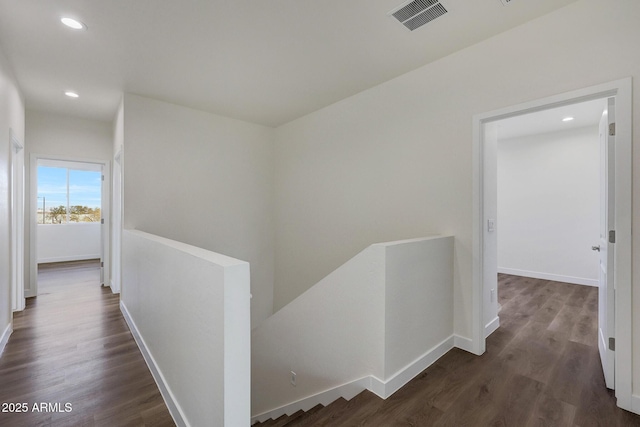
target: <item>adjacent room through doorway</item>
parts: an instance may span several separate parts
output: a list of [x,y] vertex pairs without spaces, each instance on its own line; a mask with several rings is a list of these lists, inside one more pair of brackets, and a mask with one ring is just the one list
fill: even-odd
[[600,223],[600,165],[599,124],[608,107],[605,98],[518,116],[496,122],[497,130],[497,223],[499,227],[497,235],[497,266],[500,273],[581,285],[597,286],[599,256],[591,247],[599,245]]
[[[523,281],[543,281],[539,289],[530,290],[525,310],[540,303],[554,290],[553,284],[571,283],[585,291],[563,292],[560,298],[575,307],[573,315],[558,304],[548,308],[551,322],[537,332],[545,333],[550,331],[556,319],[574,321],[576,316],[584,317],[568,331],[569,341],[585,343],[596,350],[607,387],[615,389],[618,407],[630,410],[630,325],[630,205],[631,174],[630,151],[631,120],[630,79],[624,79],[474,116],[474,253],[479,261],[474,266],[474,299],[478,302],[475,321],[476,352],[481,355],[486,349],[485,338],[501,325],[497,295],[499,270]],[[577,114],[587,118],[587,113],[570,113],[565,108],[585,107],[592,100],[595,107],[590,127],[598,131],[575,134],[567,129],[544,132],[555,136],[550,140],[531,135],[512,137],[507,149],[507,168],[511,168],[511,177],[502,176],[498,166],[506,159],[500,153],[500,131],[508,120],[523,120],[535,114],[559,114],[555,119],[556,127],[577,122]],[[575,165],[590,164],[590,170],[580,172]],[[509,231],[516,237],[509,248]],[[546,145],[554,149],[546,152],[539,150]],[[509,191],[499,193],[500,186]]]
[[[101,284],[102,277],[101,266],[103,254],[102,204],[103,196],[103,164],[95,163],[47,159],[40,158],[37,162],[37,206],[35,210],[36,220],[36,250],[38,295],[54,292],[61,284],[50,280],[50,273],[55,270],[57,278],[62,271],[72,275],[79,270],[92,271],[98,276],[92,279]],[[65,282],[73,282],[69,276]]]

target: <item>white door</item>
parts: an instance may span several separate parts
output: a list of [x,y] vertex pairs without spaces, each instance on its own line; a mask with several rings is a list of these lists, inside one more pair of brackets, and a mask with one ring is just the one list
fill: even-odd
[[599,251],[599,294],[598,305],[599,309],[598,318],[598,341],[600,357],[602,363],[606,386],[611,389],[615,388],[614,374],[615,364],[615,337],[614,270],[614,246],[615,238],[613,234],[615,214],[615,179],[615,144],[615,102],[615,98],[609,98],[607,107],[601,119],[599,128],[600,140],[600,237],[598,246],[594,246],[592,249]]

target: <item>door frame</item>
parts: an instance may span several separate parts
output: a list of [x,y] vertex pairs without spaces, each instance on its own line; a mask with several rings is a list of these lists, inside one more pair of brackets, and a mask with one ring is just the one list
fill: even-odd
[[10,176],[11,182],[11,206],[10,210],[11,220],[11,272],[12,300],[12,311],[22,311],[25,307],[24,280],[24,256],[25,252],[24,247],[24,200],[25,180],[24,157],[24,146],[12,129],[10,129],[11,159],[11,172]]
[[113,293],[121,293],[122,262],[121,260],[123,205],[123,178],[124,158],[122,145],[114,157],[113,170],[112,199],[113,217],[112,226],[112,268],[110,285]]
[[615,199],[615,135],[610,135],[609,129],[610,123],[616,123],[616,107],[614,98],[609,98],[598,125],[600,158],[600,217],[598,247],[598,349],[607,388],[615,390],[615,352],[609,347],[608,338],[615,335],[615,310],[609,310],[610,305],[615,303],[615,276],[614,267],[615,244],[610,241],[608,231],[615,228],[615,203],[610,203],[612,193]]
[[484,316],[486,293],[491,290],[485,288],[483,275],[489,261],[485,255],[485,244],[494,244],[486,236],[485,218],[486,200],[495,200],[495,194],[490,194],[494,190],[485,188],[485,173],[490,172],[491,165],[485,165],[485,125],[502,119],[596,99],[615,97],[616,108],[615,193],[615,219],[616,235],[614,267],[616,343],[615,362],[615,377],[617,405],[625,410],[632,410],[632,311],[631,279],[632,261],[631,255],[632,186],[632,78],[622,79],[508,107],[472,116],[473,144],[472,163],[473,167],[472,210],[473,219],[472,260],[472,351],[476,354],[483,354],[486,349]]
[[38,154],[31,153],[30,158],[30,192],[29,221],[30,225],[29,244],[29,288],[25,288],[25,297],[34,297],[38,295],[37,275],[37,198],[38,176],[37,172],[38,164],[38,160],[51,160],[80,163],[87,163],[98,164],[102,166],[103,175],[101,201],[102,199],[101,215],[104,222],[101,229],[101,260],[103,264],[102,273],[103,286],[110,284],[110,225],[111,165],[109,160],[50,155]]

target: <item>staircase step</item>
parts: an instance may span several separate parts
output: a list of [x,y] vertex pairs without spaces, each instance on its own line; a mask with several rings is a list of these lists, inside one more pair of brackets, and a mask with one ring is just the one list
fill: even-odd
[[348,420],[354,421],[374,413],[377,409],[384,401],[374,394],[365,390],[349,401],[341,397],[324,408],[322,405],[317,405],[306,412],[300,410],[289,416],[283,415],[277,418],[254,424],[253,427],[302,427],[313,426],[317,427],[324,426],[330,427],[340,420],[340,422]]
[[261,423],[257,423],[252,426],[254,427],[281,427],[293,425],[301,425],[299,424],[291,424],[293,423],[297,423],[309,416],[313,415],[325,407],[319,404],[312,408],[307,412],[300,410],[290,415],[283,415],[274,420],[274,419],[267,420]]
[[284,419],[286,419],[289,417],[286,414],[274,419],[268,419],[261,423],[257,423],[252,426],[255,427],[272,427],[276,425],[276,423],[280,422]]
[[296,418],[292,418],[286,425],[287,427],[302,426],[307,426],[312,424],[313,419],[325,409],[327,409],[323,405],[319,404],[304,413],[303,416]]
[[321,411],[322,416],[319,416],[310,426],[325,426],[330,427],[349,419],[363,411],[368,413],[371,405],[378,405],[384,401],[369,391],[365,390],[347,402],[343,397],[335,401]]
[[365,390],[349,401],[347,403],[344,407],[339,410],[334,411],[334,410],[329,411],[329,417],[317,426],[333,426],[340,421],[340,425],[360,425],[359,421],[375,412],[384,401],[384,400],[367,390]]
[[299,410],[280,422],[273,425],[275,426],[272,427],[283,427],[289,425],[291,422],[301,418],[305,416],[305,412],[301,410]]
[[331,414],[335,412],[341,412],[343,407],[347,406],[348,402],[342,397],[330,403],[330,404],[325,407],[322,407],[321,410],[316,412],[307,418],[304,419],[305,423],[298,424],[301,426],[320,426],[324,423],[327,418],[331,418]]
[[291,417],[292,416],[296,414],[292,414],[291,416],[285,414],[277,418],[269,420],[259,426],[272,427],[281,427],[285,425],[290,421]]

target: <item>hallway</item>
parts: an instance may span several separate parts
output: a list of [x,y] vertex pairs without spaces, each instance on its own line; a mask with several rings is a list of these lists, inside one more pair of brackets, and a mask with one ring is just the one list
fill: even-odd
[[[112,294],[110,289],[99,286],[100,270],[97,260],[54,264],[39,269],[39,297],[28,299],[25,311],[14,314],[14,331],[0,359],[0,425],[5,426],[173,426],[174,424],[156,385],[119,310],[119,295]],[[15,412],[26,407],[26,413]]]

